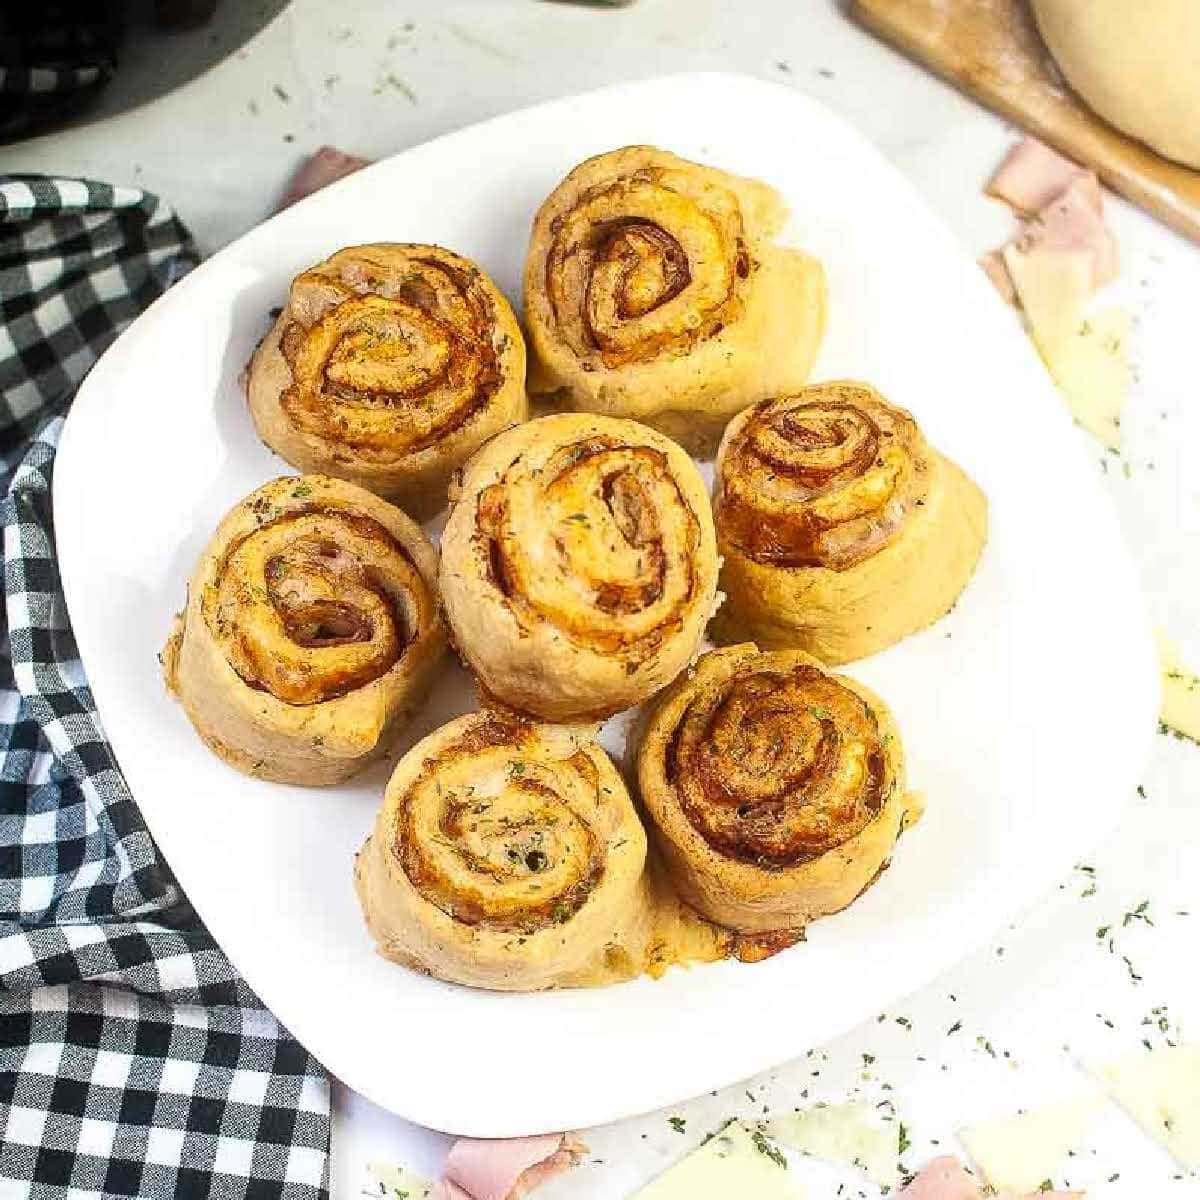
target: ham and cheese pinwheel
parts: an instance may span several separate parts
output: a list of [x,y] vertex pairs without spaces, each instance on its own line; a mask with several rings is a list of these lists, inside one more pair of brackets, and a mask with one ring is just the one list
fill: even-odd
[[802,929],[810,920],[845,908],[874,880],[888,861],[903,824],[916,816],[916,800],[905,791],[904,759],[898,731],[886,706],[865,687],[843,676],[830,674],[814,659],[797,651],[760,652],[751,644],[708,652],[659,702],[650,719],[637,759],[641,795],[672,881],[682,898],[711,920],[730,929],[755,933]]
[[668,438],[635,422],[581,414],[561,414],[530,421],[493,439],[465,468],[442,540],[441,581],[444,604],[458,650],[479,679],[484,695],[519,711],[554,721],[597,719],[638,703],[669,683],[695,655],[715,602],[717,560],[710,506],[702,478],[690,457]]
[[643,955],[639,944],[632,958],[625,947],[631,929],[644,937],[646,837],[622,779],[602,749],[578,730],[533,724],[489,712],[464,715],[428,736],[400,760],[390,780],[372,834],[357,857],[354,877],[367,925],[384,956],[446,980],[488,989],[525,991],[605,980],[614,967],[620,977],[636,974]]
[[832,381],[753,406],[729,424],[718,457],[714,504],[726,601],[713,630],[724,643],[750,639],[767,647],[796,647],[834,665],[867,656],[934,622],[951,608],[972,575],[986,539],[987,503],[983,494],[958,466],[929,446],[912,416],[863,383]]
[[767,185],[695,163],[649,146],[631,146],[592,158],[575,168],[545,201],[535,219],[526,266],[524,309],[531,347],[531,390],[567,407],[645,421],[700,454],[710,455],[727,420],[747,405],[806,382],[825,326],[825,280],[820,264],[797,250],[780,247],[772,239],[784,222],[785,208],[778,194]]
[[414,244],[374,244],[346,248],[294,278],[286,305],[250,363],[247,386],[250,409],[261,438],[274,450],[300,470],[324,472],[356,483],[398,503],[418,516],[428,516],[445,504],[447,479],[490,436],[527,416],[524,343],[510,306],[491,280],[473,263],[440,247]]
[[162,655],[165,679],[205,742],[231,765],[257,777],[306,784],[332,784],[346,779],[388,748],[406,717],[424,696],[446,645],[435,597],[436,553],[421,531],[404,513],[357,486],[320,475],[279,478],[253,492],[225,517],[203,554],[190,581],[187,604]]

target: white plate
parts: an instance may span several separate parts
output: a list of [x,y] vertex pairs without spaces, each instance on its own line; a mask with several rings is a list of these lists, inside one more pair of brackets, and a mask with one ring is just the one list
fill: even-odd
[[[281,214],[219,253],[158,301],[106,354],[83,385],[66,428],[55,476],[56,523],[69,611],[107,731],[150,828],[208,927],[264,1001],[329,1069],[376,1102],[428,1126],[486,1137],[585,1126],[671,1103],[791,1058],[884,1008],[966,954],[1053,884],[1106,831],[1136,780],[1157,707],[1153,657],[1140,591],[1082,442],[1035,357],[975,266],[902,178],[860,136],[820,105],[786,88],[730,75],[689,75],[620,86],[496,119],[387,159]],[[906,740],[913,784],[927,794],[926,820],[902,841],[892,869],[849,911],[812,928],[809,942],[761,965],[718,964],[597,991],[493,996],[423,978],[374,955],[351,885],[351,860],[371,825],[386,773],[322,792],[245,779],[209,754],[160,684],[156,657],[195,560],[221,515],[245,493],[287,468],[257,441],[236,378],[294,273],[346,243],[388,240],[438,241],[480,261],[515,301],[531,217],[542,197],[584,156],[641,141],[772,182],[792,204],[791,236],[827,263],[832,319],[816,377],[861,376],[916,413],[933,442],[967,467],[991,497],[992,535],[979,572],[951,617],[853,671],[891,702]],[[403,745],[471,705],[464,675],[455,667]],[[618,750],[623,724],[615,721],[605,740]]]

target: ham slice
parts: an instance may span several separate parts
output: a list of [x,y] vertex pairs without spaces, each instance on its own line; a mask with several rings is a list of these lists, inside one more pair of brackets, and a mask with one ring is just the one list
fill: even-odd
[[975,1181],[954,1157],[944,1156],[933,1160],[899,1193],[898,1200],[980,1200],[980,1191]]
[[[1097,176],[1062,157],[1036,139],[1027,138],[1011,150],[988,185],[988,192],[1002,199],[1025,217],[1016,238],[980,259],[980,265],[1007,302],[1019,301],[1036,328],[1027,291],[1044,278],[1054,281],[1048,297],[1032,297],[1032,308],[1044,314],[1050,304],[1059,305],[1051,323],[1057,328],[1075,329],[1086,296],[1115,278],[1119,269],[1116,239],[1104,223],[1102,191]],[[1073,274],[1079,261],[1086,264],[1086,290],[1077,303],[1061,285],[1064,273]],[[1023,273],[1013,268],[1014,255],[1029,265]],[[1061,267],[1055,264],[1056,259],[1069,264]]]
[[331,146],[322,146],[302,164],[293,177],[278,207],[281,210],[334,182],[370,164],[371,160],[343,152]]
[[451,1146],[443,1172],[443,1179],[432,1195],[431,1200],[519,1200],[552,1178],[575,1166],[588,1148],[568,1134],[553,1134],[533,1137],[495,1140],[459,1139]]
[[[898,1194],[897,1200],[982,1200],[983,1194],[975,1180],[954,1157],[944,1156],[933,1160]],[[1011,1192],[999,1192],[993,1200],[1082,1200],[1084,1193],[1075,1191],[1034,1192],[1022,1198]]]
[[1008,204],[1020,213],[1031,214],[1038,212],[1064,192],[1073,181],[1088,174],[1082,167],[1061,155],[1037,139],[1027,137],[1009,151],[987,185],[986,192]]
[[1059,195],[1038,211],[1037,215],[1026,224],[1016,240],[1017,247],[1026,254],[1041,250],[1049,252],[1082,252],[1090,259],[1093,287],[1099,288],[1116,277],[1118,269],[1118,256],[1115,238],[1104,223],[1099,205],[1099,184],[1094,175],[1084,175],[1073,180]]

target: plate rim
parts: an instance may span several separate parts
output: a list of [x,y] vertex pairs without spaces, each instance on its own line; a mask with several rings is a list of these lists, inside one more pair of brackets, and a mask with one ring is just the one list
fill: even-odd
[[[92,392],[103,394],[105,377],[121,359],[113,353],[134,332],[151,328],[165,301],[175,305],[214,266],[236,260],[248,242],[266,238],[275,224],[303,206],[314,212],[341,188],[360,187],[373,169],[430,147],[451,141],[463,134],[514,122],[545,110],[568,108],[579,101],[661,87],[721,87],[772,93],[804,106],[838,130],[839,136],[853,139],[863,151],[872,155],[898,187],[904,189],[929,216],[931,233],[934,228],[960,258],[966,258],[962,245],[917,189],[851,122],[816,98],[797,89],[736,72],[702,71],[673,73],[627,81],[531,105],[453,130],[405,149],[267,219],[212,255],[150,306],[114,342],[81,385],[63,426],[52,484],[53,503],[60,540],[60,571],[69,612],[73,610],[72,594],[80,595],[62,548],[62,530],[68,530],[67,545],[76,536],[72,517],[59,525],[58,512],[74,511],[62,497],[70,495],[78,451],[73,433],[82,423],[72,421]],[[336,1074],[352,1087],[388,1109],[431,1128],[446,1128],[477,1136],[506,1136],[529,1131],[531,1123],[507,1124],[503,1121],[459,1120],[448,1114],[445,1104],[426,1108],[417,1096],[397,1107],[394,1096],[383,1096],[370,1080],[355,1081],[355,1071],[339,1066]],[[574,1103],[574,1110],[585,1119],[566,1122],[571,1125],[594,1125],[662,1107],[694,1093],[689,1082],[683,1089],[665,1085],[632,1106],[618,1102],[593,1105]],[[918,982],[892,993],[897,999],[930,984],[942,973],[978,948],[1002,923],[1036,902],[1050,884],[1048,879],[1022,891],[1024,898],[994,922],[994,926],[939,957],[940,964],[932,973],[924,972]],[[1119,569],[1132,585],[1144,619],[1147,609],[1144,587],[1133,557],[1117,526],[1113,504],[1096,481],[1091,500],[1100,500],[1111,550],[1119,560]],[[695,1090],[735,1082],[804,1052],[789,1045],[783,1053],[749,1056],[745,1070]],[[1141,655],[1149,672],[1152,657],[1149,620],[1145,619],[1129,635],[1142,641]],[[1087,829],[1087,849],[1096,844],[1119,815],[1127,799],[1112,805],[1109,822]],[[1153,736],[1153,723],[1148,721],[1141,747],[1130,750],[1129,759],[1141,766]],[[305,1039],[294,1030],[310,1025],[307,1019],[293,1021],[284,1017],[277,997],[271,999],[271,1008],[303,1044]],[[233,965],[248,981],[258,972],[254,965],[249,972],[240,957]],[[92,688],[103,729],[105,704]],[[91,638],[91,630],[79,641],[80,661],[88,661],[83,643]],[[152,837],[158,837],[139,803],[139,811]],[[559,1126],[541,1121],[533,1123],[548,1130]],[[1072,845],[1072,857],[1085,844],[1081,841]],[[113,355],[107,368],[101,369],[104,359]],[[1131,745],[1139,735],[1130,731]],[[981,276],[979,287],[988,286]]]

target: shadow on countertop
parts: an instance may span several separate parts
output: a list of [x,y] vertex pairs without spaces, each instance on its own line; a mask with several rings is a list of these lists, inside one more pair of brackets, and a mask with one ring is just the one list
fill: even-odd
[[289,0],[48,0],[44,3],[0,5],[0,145],[58,129],[85,125],[143,105],[187,83],[237,51],[288,6]]

